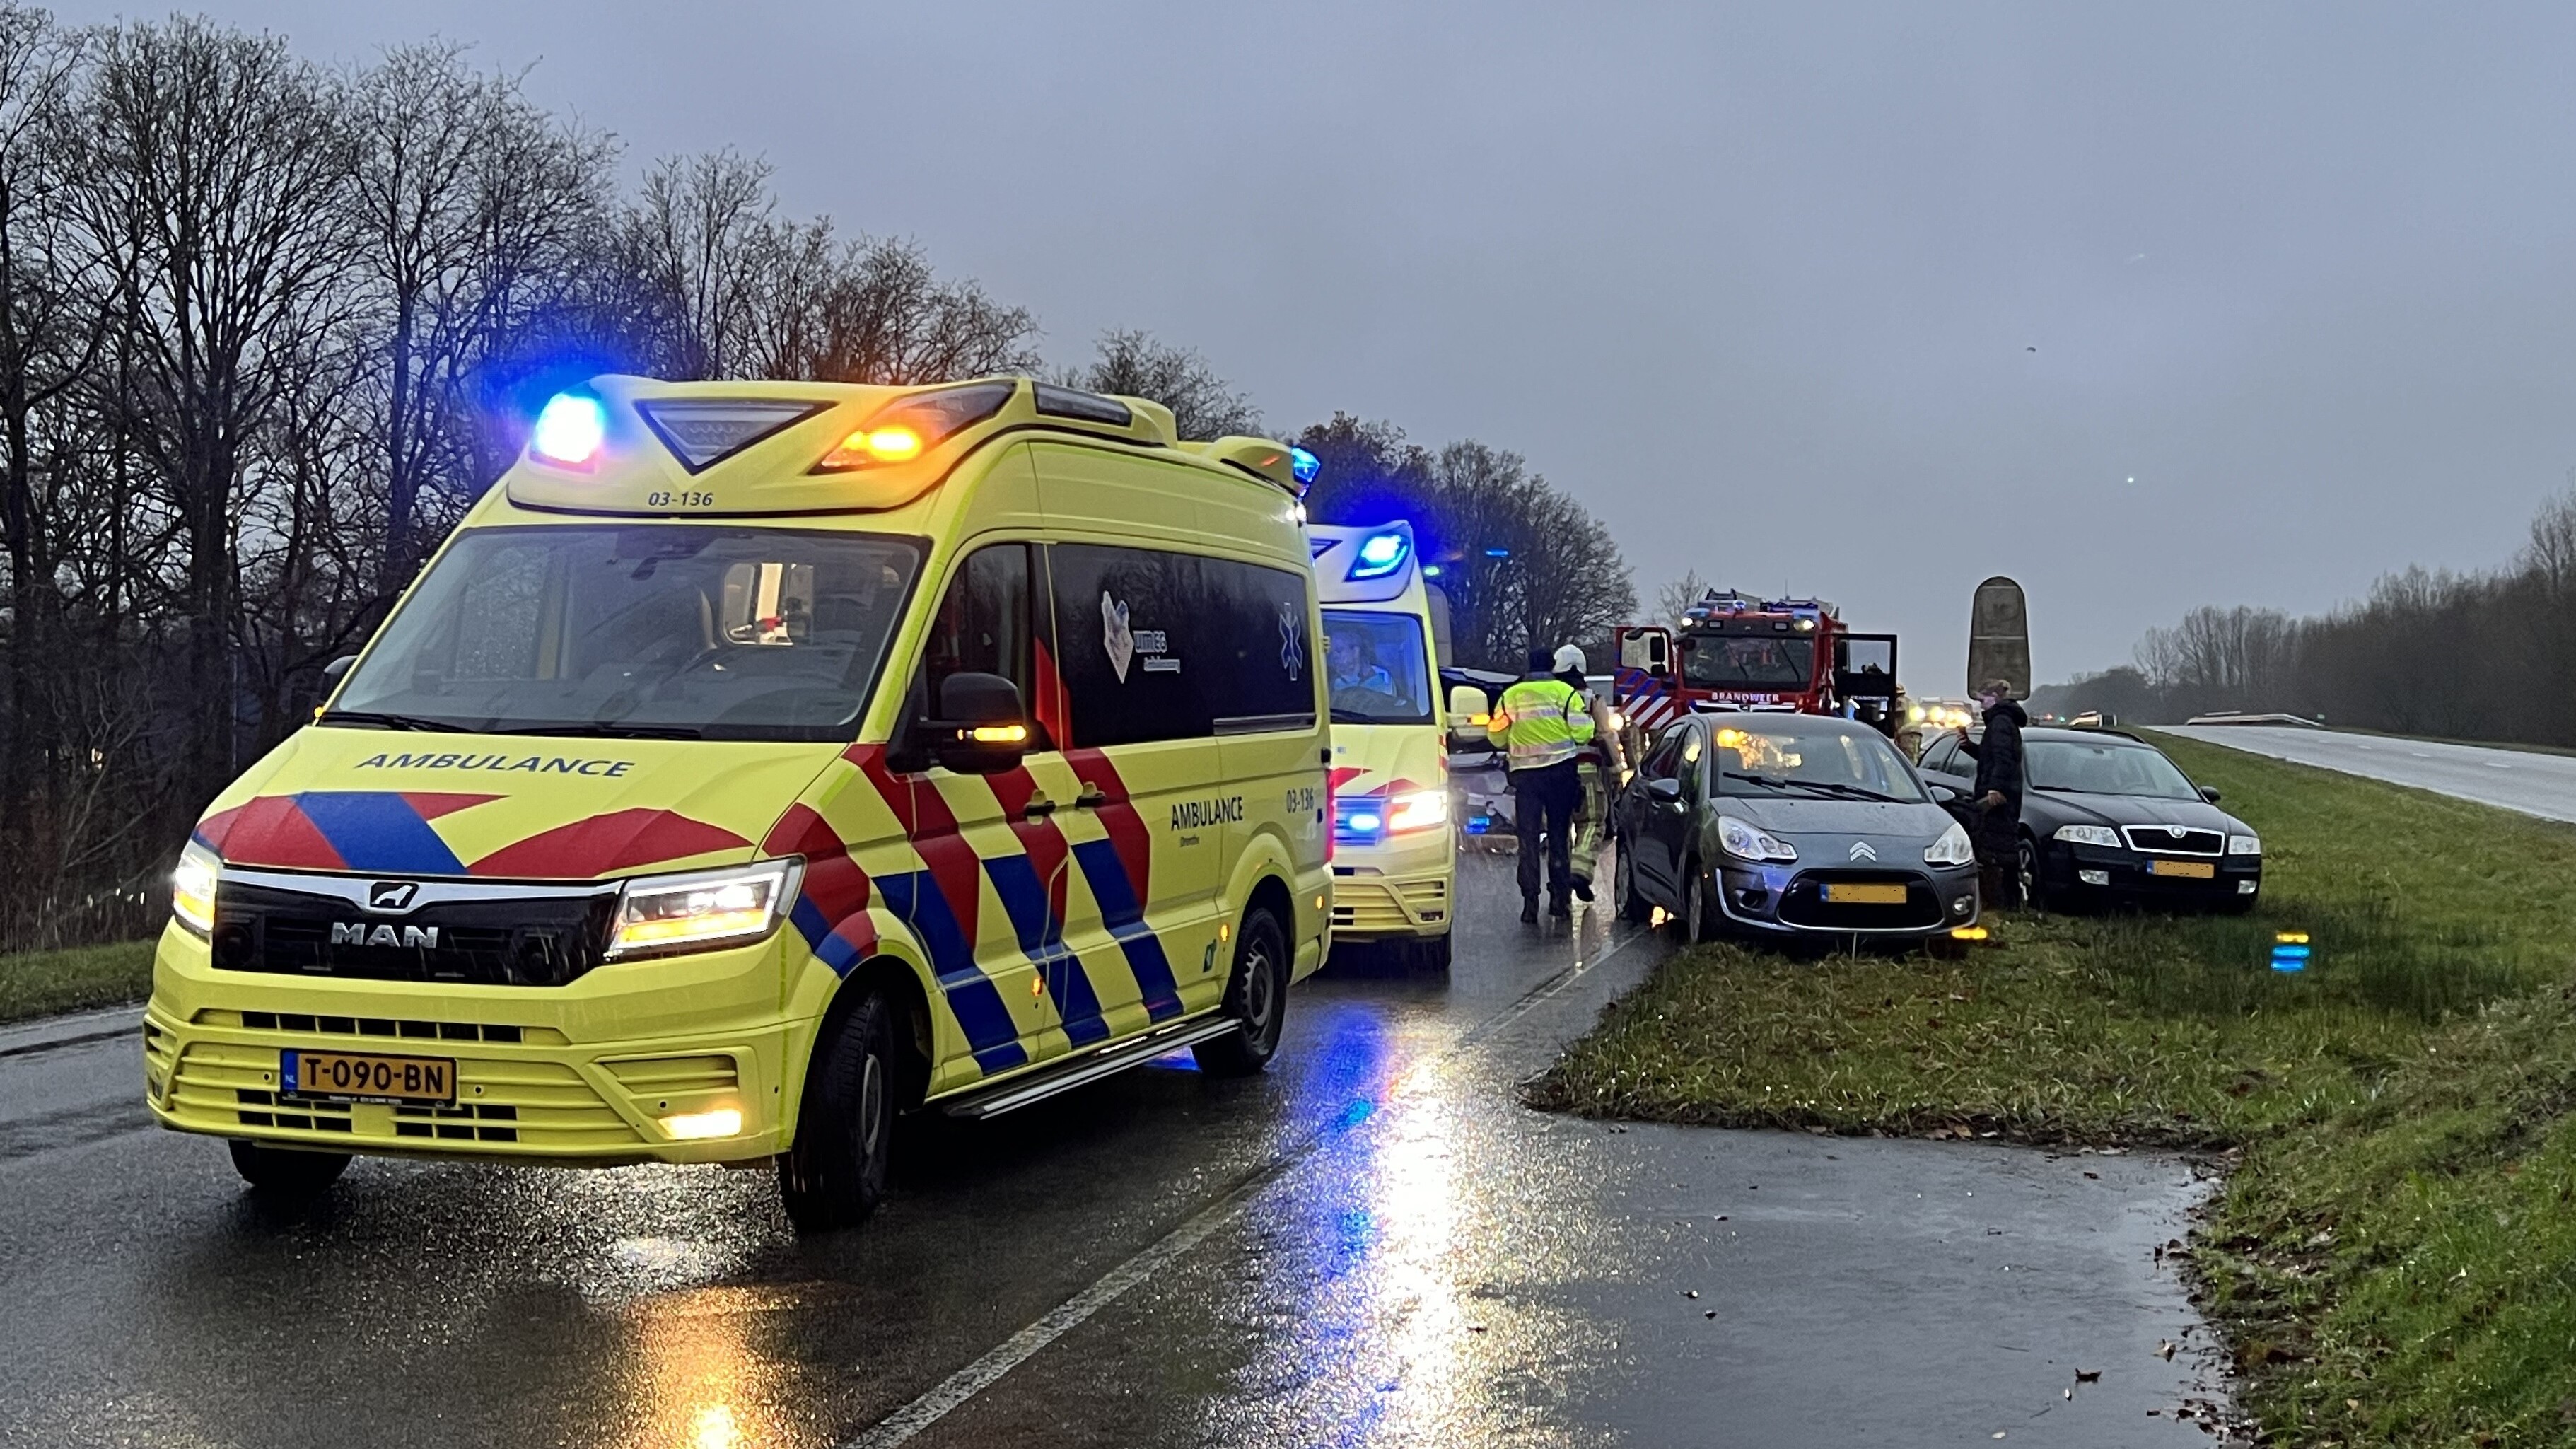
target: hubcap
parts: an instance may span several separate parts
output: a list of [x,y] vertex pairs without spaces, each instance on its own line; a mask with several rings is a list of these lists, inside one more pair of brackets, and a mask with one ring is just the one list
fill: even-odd
[[873,1157],[877,1150],[882,1131],[883,1093],[882,1067],[879,1057],[871,1051],[864,1059],[859,1104],[862,1126],[862,1149],[866,1156]]
[[1272,1014],[1274,983],[1266,952],[1256,948],[1246,961],[1247,976],[1245,998],[1247,1026],[1250,1034],[1258,1038],[1266,1029]]

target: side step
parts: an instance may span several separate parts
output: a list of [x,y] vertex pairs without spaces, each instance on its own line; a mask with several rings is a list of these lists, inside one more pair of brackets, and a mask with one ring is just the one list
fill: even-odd
[[1214,1013],[1167,1026],[1029,1077],[1016,1078],[992,1088],[964,1095],[940,1106],[946,1115],[969,1120],[989,1119],[1135,1067],[1167,1053],[1234,1032],[1241,1024],[1234,1018]]

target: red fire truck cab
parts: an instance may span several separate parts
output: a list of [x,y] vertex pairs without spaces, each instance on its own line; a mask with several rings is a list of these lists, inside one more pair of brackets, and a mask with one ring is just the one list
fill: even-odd
[[1896,635],[1851,633],[1833,604],[1811,598],[1759,600],[1735,591],[1714,591],[1688,608],[1675,626],[1641,625],[1617,628],[1613,703],[1641,739],[1688,711],[1728,709],[1833,714],[1866,720],[1892,735],[1898,726]]

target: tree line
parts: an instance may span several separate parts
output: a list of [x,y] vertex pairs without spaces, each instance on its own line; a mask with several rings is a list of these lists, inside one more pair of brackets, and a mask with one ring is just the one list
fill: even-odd
[[2465,574],[2412,568],[2379,579],[2365,598],[2320,616],[2296,617],[2268,608],[2203,606],[2141,639],[2132,665],[2082,677],[2040,695],[2034,702],[2062,713],[2101,708],[2141,723],[2174,722],[2213,711],[2286,712],[2333,724],[2441,737],[2576,747],[2576,488],[2540,507],[2520,553],[2502,569]]
[[[158,924],[162,875],[201,806],[242,768],[311,717],[328,661],[355,650],[464,511],[518,455],[532,413],[559,388],[599,372],[891,383],[1046,370],[1035,316],[936,270],[918,246],[782,213],[765,163],[729,152],[661,159],[630,185],[616,139],[533,103],[517,74],[481,70],[450,44],[404,46],[363,67],[331,69],[297,58],[284,39],[189,18],[73,29],[34,9],[0,3],[0,704],[0,951],[130,935]],[[1136,332],[1109,333],[1092,361],[1051,375],[1168,402],[1194,437],[1256,429],[1260,414],[1199,357]],[[1585,525],[1594,569],[1626,579],[1600,526],[1510,457],[1470,444],[1493,485],[1419,502],[1514,506]],[[1558,617],[1515,604],[1523,628],[1557,630]]]

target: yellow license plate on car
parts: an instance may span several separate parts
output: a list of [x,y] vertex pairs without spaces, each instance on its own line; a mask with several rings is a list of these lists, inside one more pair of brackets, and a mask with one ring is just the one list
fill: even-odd
[[2213,863],[2158,859],[2150,862],[2150,873],[2159,876],[2198,879],[2213,879],[2215,874],[2215,867]]
[[1825,902],[1835,904],[1903,905],[1907,899],[1907,887],[1901,884],[1859,883],[1827,883],[1823,891]]
[[281,1052],[281,1082],[284,1093],[303,1098],[347,1102],[453,1105],[456,1094],[456,1073],[454,1060],[291,1049]]

